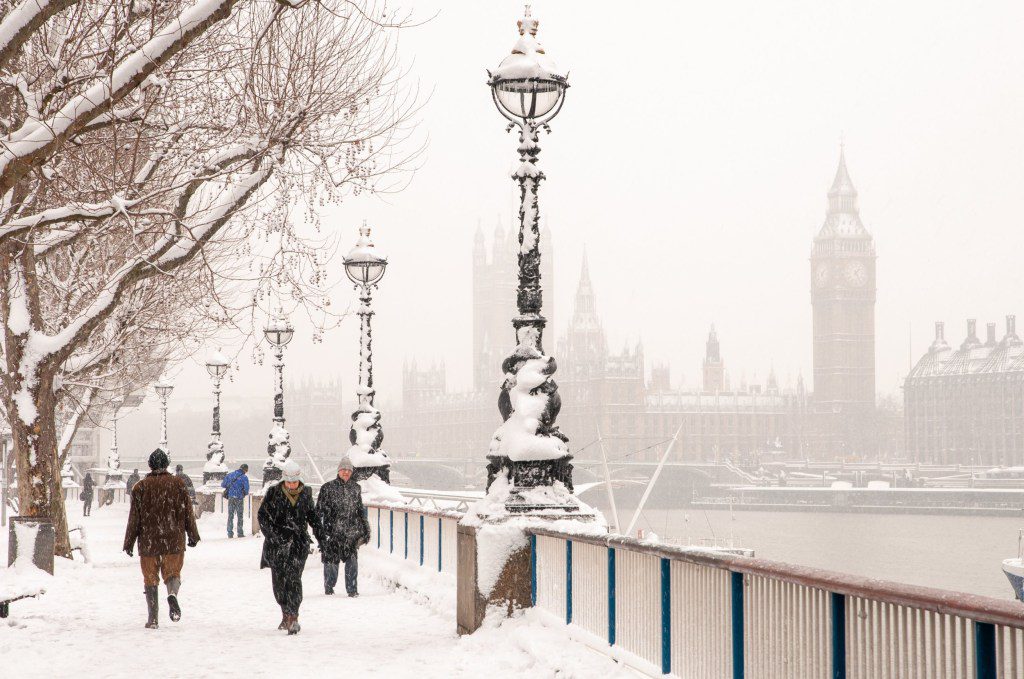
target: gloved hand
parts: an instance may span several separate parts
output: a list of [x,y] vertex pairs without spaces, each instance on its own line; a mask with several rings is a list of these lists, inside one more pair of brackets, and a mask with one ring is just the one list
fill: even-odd
[[187,543],[188,547],[194,547],[198,544],[199,540],[198,538],[196,539],[188,538]]
[[134,549],[133,547],[129,547],[123,550],[129,557],[133,557],[134,555]]

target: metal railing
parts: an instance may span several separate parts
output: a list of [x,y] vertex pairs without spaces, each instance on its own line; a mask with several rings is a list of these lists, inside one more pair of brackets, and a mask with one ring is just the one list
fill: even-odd
[[535,606],[593,635],[593,640],[624,657],[636,658],[639,669],[682,677],[773,679],[821,678],[844,679],[921,678],[991,679],[1024,677],[1024,606],[1017,602],[886,582],[751,558],[645,543],[619,536],[576,535],[536,527],[530,530],[532,599]]
[[367,503],[366,508],[371,537],[368,546],[382,553],[409,561],[418,566],[455,575],[457,567],[457,525],[464,513],[454,511],[385,504]]

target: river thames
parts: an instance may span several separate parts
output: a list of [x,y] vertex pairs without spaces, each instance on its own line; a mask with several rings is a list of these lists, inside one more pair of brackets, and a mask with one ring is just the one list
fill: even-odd
[[[699,544],[701,540],[732,541],[733,546],[754,549],[756,557],[899,582],[1008,599],[1013,599],[1012,591],[1000,567],[1003,559],[1017,556],[1018,529],[1024,528],[1024,517],[984,517],[921,515],[742,511],[714,510],[646,510],[636,526],[674,543]],[[620,508],[620,519],[624,530],[634,510]],[[610,519],[603,502],[595,502]]]

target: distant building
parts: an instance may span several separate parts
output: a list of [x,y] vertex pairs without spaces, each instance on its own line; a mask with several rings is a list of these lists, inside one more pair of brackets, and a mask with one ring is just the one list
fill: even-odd
[[977,337],[975,319],[968,320],[966,337],[957,349],[951,348],[945,339],[943,322],[936,322],[935,338],[926,354],[920,358],[904,382],[906,448],[908,455],[916,462],[945,464],[1024,465],[1024,344],[1015,332],[1015,316],[1006,316],[1005,335],[997,340],[996,324],[989,322],[984,343]]

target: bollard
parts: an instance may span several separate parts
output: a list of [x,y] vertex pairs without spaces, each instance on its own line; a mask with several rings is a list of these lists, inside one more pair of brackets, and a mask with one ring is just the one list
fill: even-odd
[[[52,575],[54,571],[54,554],[55,532],[52,522],[48,519],[40,517],[31,517],[17,516],[11,518],[9,529],[8,558],[8,567],[12,566],[17,558],[19,552],[23,549],[32,551],[32,561],[36,567]],[[31,545],[20,545],[17,536],[17,526],[35,526],[35,543]]]
[[216,511],[216,499],[219,492],[215,493],[197,492],[196,497],[201,513],[214,512]]
[[[511,616],[514,610],[531,607],[532,585],[531,550],[529,541],[525,540],[525,545],[510,552],[488,592],[481,592],[478,553],[480,541],[489,542],[495,538],[486,531],[459,523],[457,530],[457,631],[459,635],[471,634],[481,627],[488,609]],[[509,537],[505,535],[496,539],[504,541]]]
[[260,534],[260,527],[258,519],[258,513],[264,497],[261,495],[256,495],[254,494],[250,496],[251,508],[251,535],[255,536]]

